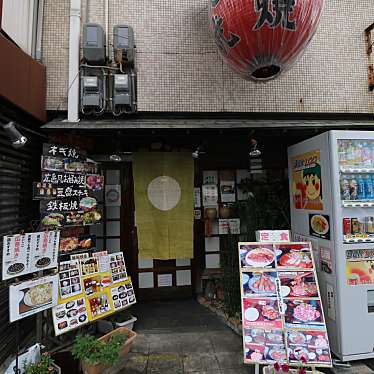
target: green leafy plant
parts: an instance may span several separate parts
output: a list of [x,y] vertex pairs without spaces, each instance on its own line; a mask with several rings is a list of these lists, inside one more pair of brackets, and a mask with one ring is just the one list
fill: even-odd
[[89,364],[94,365],[100,364],[111,365],[115,364],[120,359],[119,352],[121,347],[128,337],[128,335],[124,333],[116,333],[110,337],[108,341],[101,341],[90,335],[81,335],[76,337],[74,345],[72,351],[73,356],[77,359],[84,360]]
[[223,235],[220,239],[220,259],[223,272],[224,302],[227,313],[232,317],[239,316],[241,312],[241,300],[238,249],[238,243],[242,241],[256,241],[255,232],[261,229],[290,229],[288,180],[267,176],[269,177],[261,180],[254,180],[250,178],[245,178],[237,185],[242,191],[248,193],[248,200],[237,202],[234,207],[235,208],[241,223],[241,235]]
[[41,359],[40,362],[36,363],[31,363],[25,366],[24,370],[25,370],[26,374],[50,374],[54,372],[54,369],[52,365],[54,361],[53,360],[50,355],[46,352],[41,355]]

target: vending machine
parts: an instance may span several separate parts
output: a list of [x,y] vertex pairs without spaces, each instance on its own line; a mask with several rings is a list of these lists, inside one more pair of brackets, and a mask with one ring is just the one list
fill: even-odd
[[329,131],[290,147],[288,151],[292,231],[294,241],[308,241],[312,242],[327,325],[331,348],[338,358],[345,361],[374,358],[374,131]]

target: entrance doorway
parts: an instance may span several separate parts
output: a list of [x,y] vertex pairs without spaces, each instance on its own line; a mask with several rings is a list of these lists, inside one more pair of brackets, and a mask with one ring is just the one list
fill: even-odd
[[195,259],[174,259],[170,260],[144,259],[140,258],[137,239],[136,216],[134,197],[134,184],[131,161],[101,162],[102,171],[105,177],[105,187],[103,193],[98,197],[99,203],[103,208],[103,225],[91,227],[91,233],[97,236],[97,248],[114,252],[120,249],[124,254],[128,273],[132,278],[138,300],[167,300],[193,297],[194,289]]

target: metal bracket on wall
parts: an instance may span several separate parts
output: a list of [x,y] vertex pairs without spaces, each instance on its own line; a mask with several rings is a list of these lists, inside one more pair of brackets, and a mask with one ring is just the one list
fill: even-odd
[[368,74],[369,86],[369,90],[372,91],[374,90],[374,68],[372,56],[373,52],[373,45],[374,43],[372,39],[372,31],[374,28],[374,23],[365,29],[365,33],[366,51],[368,58]]

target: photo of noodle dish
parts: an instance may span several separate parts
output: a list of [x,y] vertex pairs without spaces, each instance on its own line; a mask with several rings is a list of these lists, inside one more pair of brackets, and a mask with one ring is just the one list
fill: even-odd
[[242,277],[242,281],[243,291],[244,295],[250,297],[257,296],[276,296],[276,286],[275,284],[277,275],[276,272],[249,272],[247,273],[243,273]]
[[57,275],[51,275],[19,283],[14,285],[10,285],[9,290],[9,318],[11,322],[39,312],[43,310],[48,309],[57,304],[58,294],[58,280]]
[[24,293],[23,301],[27,306],[32,307],[37,307],[42,305],[47,304],[52,302],[52,283],[48,283],[44,284],[38,285],[29,289],[25,292]]
[[324,323],[322,310],[320,300],[293,300],[289,299],[285,300],[286,306],[285,319],[285,323],[287,328],[296,328],[300,327],[305,328],[320,329],[324,328]]
[[257,268],[270,267],[275,267],[276,256],[272,245],[265,245],[258,243],[260,244],[243,245],[240,247],[240,251],[241,261],[243,267]]

